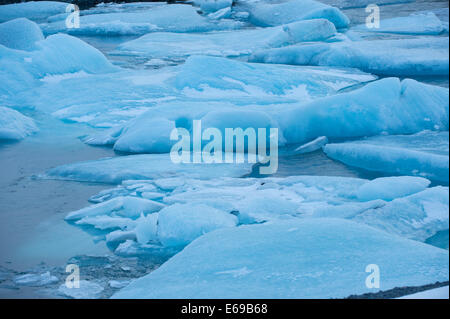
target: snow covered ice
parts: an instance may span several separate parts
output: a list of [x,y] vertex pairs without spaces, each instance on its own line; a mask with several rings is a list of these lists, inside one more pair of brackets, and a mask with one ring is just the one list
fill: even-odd
[[[13,260],[11,267],[21,267],[24,256],[40,267],[12,270],[0,289],[0,297],[32,292],[32,297],[42,297],[45,291],[59,298],[340,298],[408,286],[416,287],[448,281],[449,178],[448,3],[431,1],[376,0],[382,12],[379,29],[365,25],[367,0],[194,0],[188,3],[105,3],[80,9],[80,27],[66,25],[72,14],[68,3],[45,1],[0,5],[0,172],[0,223],[16,229],[21,236],[2,239],[17,254],[7,255],[0,246],[1,263]],[[277,141],[277,172],[271,175],[260,174],[261,163],[174,163],[171,152],[176,140],[171,137],[175,127],[195,136],[196,122],[225,136],[228,128],[276,130],[277,135],[256,140]],[[79,289],[68,289],[58,268],[40,265],[43,260],[64,267],[54,255],[65,255],[80,238],[88,238],[76,248],[85,255],[73,256],[66,263],[90,263],[90,271],[83,270]],[[381,268],[381,287],[372,290],[366,286],[366,266],[374,264]],[[444,295],[440,289],[405,297],[424,298]],[[45,207],[59,208],[44,216]],[[238,155],[238,137],[231,153]],[[43,246],[42,238],[52,243]]]

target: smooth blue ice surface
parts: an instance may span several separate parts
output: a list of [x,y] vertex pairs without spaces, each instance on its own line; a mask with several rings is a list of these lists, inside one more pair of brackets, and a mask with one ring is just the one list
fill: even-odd
[[318,298],[345,297],[354,293],[360,294],[375,291],[367,289],[365,282],[367,275],[365,269],[370,264],[377,264],[384,274],[380,289],[389,289],[403,285],[415,286],[434,281],[448,281],[448,251],[388,234],[363,225],[348,221],[333,219],[312,219],[223,229],[208,233],[195,241],[152,273],[133,282],[112,297],[117,298],[197,298],[243,298],[250,295],[256,298]]
[[264,50],[257,52],[251,57],[249,61],[265,63],[278,63],[300,65],[311,65],[352,67],[376,74],[385,75],[405,76],[448,75],[449,70],[448,53],[449,42],[448,37],[423,37],[412,39],[397,39],[365,41],[345,41],[341,42],[299,45]]
[[439,132],[425,131],[412,135],[397,135],[379,136],[357,141],[334,144],[327,144],[324,148],[325,153],[332,158],[343,162],[349,165],[360,167],[368,170],[381,171],[387,172],[393,174],[404,174],[422,176],[430,179],[448,183],[449,169],[448,148],[449,142],[449,132]]

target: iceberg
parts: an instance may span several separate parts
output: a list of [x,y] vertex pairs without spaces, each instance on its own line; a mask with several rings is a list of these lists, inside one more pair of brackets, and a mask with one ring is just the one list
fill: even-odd
[[[361,88],[352,91],[317,99],[308,103],[284,108],[273,113],[273,118],[279,125],[284,137],[289,144],[304,143],[321,136],[326,136],[330,139],[369,136],[378,135],[383,133],[392,134],[408,134],[420,132],[425,129],[436,130],[448,130],[448,89],[424,84],[408,79],[401,81],[397,78],[386,78],[368,84]],[[325,151],[329,156],[335,147],[329,144],[325,145]],[[402,169],[397,162],[391,162],[390,166]]]
[[236,10],[244,11],[249,13],[249,21],[255,25],[264,27],[280,25],[302,20],[317,19],[326,19],[330,21],[338,28],[344,28],[348,26],[350,22],[348,18],[338,9],[314,0],[291,0],[289,1],[282,1],[274,3],[270,1],[239,1]]
[[30,118],[12,109],[0,106],[0,140],[19,140],[23,139],[27,136],[35,133],[38,129],[34,121]]
[[26,18],[38,22],[43,21],[47,18],[52,15],[59,14],[65,12],[68,3],[64,2],[48,1],[31,1],[27,2],[17,3],[12,4],[0,5],[0,23],[18,18]]
[[422,176],[437,181],[448,183],[449,169],[449,135],[448,131],[444,132],[424,131],[411,135],[399,135],[377,136],[358,141],[331,144],[327,144],[324,148],[324,152],[330,157],[349,165],[375,171],[379,171],[394,174],[400,174]]
[[449,75],[449,61],[448,56],[449,41],[448,37],[422,37],[414,39],[395,39],[364,41],[346,41],[329,43],[309,44],[303,44],[263,50],[254,53],[248,60],[252,62],[289,64],[296,65],[312,65],[342,67],[352,67],[368,72],[380,75],[408,76],[445,75]]
[[41,274],[37,274],[31,273],[27,274],[19,275],[14,278],[14,282],[16,285],[23,286],[31,286],[36,287],[49,285],[57,282],[60,280],[55,276],[51,275],[49,271],[46,272]]
[[448,281],[448,251],[417,242],[394,236],[367,226],[344,220],[323,218],[298,220],[259,225],[250,225],[221,229],[208,233],[197,239],[155,271],[134,281],[114,295],[113,298],[242,298],[250,295],[256,298],[342,298],[354,294],[361,294],[376,291],[366,287],[365,281],[368,275],[365,271],[367,266],[376,264],[381,271],[383,290],[401,286],[416,286],[438,281]]
[[80,23],[79,27],[67,28],[65,20],[58,20],[48,23],[44,23],[40,25],[45,34],[54,34],[60,32],[76,35],[101,36],[134,35],[140,35],[156,31],[179,32],[204,32],[216,30],[224,30],[237,29],[243,26],[241,22],[230,20],[219,20],[217,21],[203,17],[197,13],[194,7],[182,4],[170,4],[154,6],[146,10],[142,10],[135,12],[119,12],[86,14],[80,15]]
[[117,47],[113,53],[119,55],[133,55],[150,57],[155,59],[180,58],[184,58],[190,55],[237,56],[248,55],[257,50],[280,47],[301,42],[314,41],[322,41],[334,36],[336,34],[336,30],[333,24],[327,20],[323,19],[315,19],[295,22],[281,26],[266,28],[247,29],[232,31],[213,32],[197,34],[198,33],[183,33],[155,32],[147,34],[137,39],[123,43]]

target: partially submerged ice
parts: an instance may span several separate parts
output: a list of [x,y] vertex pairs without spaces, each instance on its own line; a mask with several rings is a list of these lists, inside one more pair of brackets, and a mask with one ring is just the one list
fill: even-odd
[[330,21],[338,28],[346,28],[349,24],[349,20],[339,9],[329,6],[318,1],[310,0],[270,1],[261,0],[263,1],[238,1],[236,10],[241,10],[249,13],[249,21],[254,24],[263,27],[280,25],[296,21],[322,18]]
[[34,121],[30,118],[22,114],[15,110],[8,108],[0,106],[0,140],[20,140],[33,133],[37,131],[38,129]]
[[[404,174],[422,176],[434,180],[448,183],[449,169],[449,135],[448,131],[439,132],[429,131],[425,131],[410,135],[396,135],[378,136],[361,140],[334,144],[327,144],[324,148],[325,153],[330,157],[345,163],[345,164],[362,168],[369,170],[378,171],[394,174]],[[448,130],[448,126],[443,128]]]
[[159,59],[164,58],[178,58],[197,54],[219,56],[235,56],[248,55],[256,50],[286,46],[301,42],[316,41],[322,41],[331,38],[336,34],[336,30],[333,24],[325,19],[315,19],[295,22],[281,26],[267,28],[245,29],[232,31],[214,32],[198,34],[194,33],[184,33],[156,32],[147,34],[137,39],[119,45],[113,53],[123,55],[131,55],[146,56]]
[[342,298],[354,294],[359,294],[375,291],[366,287],[366,266],[376,264],[383,273],[380,289],[389,289],[400,286],[416,286],[438,281],[448,281],[448,251],[413,241],[390,235],[367,226],[344,220],[326,219],[308,219],[223,229],[208,233],[195,241],[152,273],[136,280],[113,296],[118,298],[243,298],[250,295],[256,298]]
[[193,6],[181,4],[167,4],[152,7],[148,9],[135,12],[119,12],[85,14],[80,16],[79,27],[68,28],[64,19],[42,24],[40,25],[45,34],[52,34],[62,32],[79,35],[101,36],[110,35],[141,35],[146,33],[158,31],[177,32],[204,32],[216,30],[227,30],[240,28],[242,23],[231,20],[217,20],[208,19],[198,14]]
[[89,199],[94,205],[68,214],[66,219],[84,227],[90,226],[104,231],[105,239],[112,247],[116,254],[127,256],[153,253],[156,249],[161,253],[172,254],[202,235],[215,229],[234,227],[246,224],[271,223],[286,220],[294,221],[301,219],[341,218],[372,226],[388,233],[424,242],[429,238],[442,231],[448,231],[449,226],[448,209],[448,187],[429,187],[430,181],[424,178],[407,176],[381,178],[370,181],[354,178],[315,176],[294,176],[286,178],[222,178],[203,180],[178,175],[173,177],[148,180],[127,180],[117,187],[109,190],[105,190]]
[[449,45],[448,37],[425,37],[414,39],[396,39],[365,41],[346,41],[330,43],[308,44],[303,44],[271,49],[262,50],[253,54],[248,60],[255,62],[292,64],[297,65],[312,65],[342,67],[353,67],[368,72],[381,75],[410,76],[419,75],[448,75],[449,69],[448,49]]
[[101,159],[97,160],[63,165],[49,170],[43,177],[70,180],[91,182],[114,183],[119,183],[124,180],[135,179],[152,179],[179,176],[189,176],[199,178],[211,178],[223,176],[238,177],[245,175],[251,172],[251,164],[210,164],[206,165],[200,164],[176,164],[171,161],[169,154],[149,154],[147,155],[132,155]]
[[27,18],[34,21],[43,21],[50,16],[62,13],[67,9],[68,3],[64,2],[48,1],[29,1],[31,2],[14,3],[12,4],[0,5],[0,22],[4,22],[18,18]]
[[423,35],[438,35],[446,31],[449,28],[432,12],[425,13],[416,13],[406,17],[399,17],[387,19],[381,19],[379,28],[368,28],[365,24],[356,26],[351,28],[349,32],[356,32],[356,36],[360,36],[365,37],[364,33],[385,33],[400,34]]

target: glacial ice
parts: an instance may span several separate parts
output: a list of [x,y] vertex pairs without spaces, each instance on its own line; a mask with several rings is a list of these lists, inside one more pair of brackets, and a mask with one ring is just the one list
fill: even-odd
[[295,154],[302,154],[306,153],[313,152],[320,149],[325,145],[328,143],[328,138],[325,136],[320,136],[315,139],[296,148],[294,151]]
[[241,30],[204,33],[199,34],[195,33],[183,33],[155,32],[147,34],[137,39],[119,45],[115,50],[115,54],[122,55],[132,55],[145,56],[158,59],[176,58],[180,58],[192,55],[235,56],[248,55],[257,50],[268,48],[275,48],[307,41],[323,41],[335,35],[336,31],[334,25],[327,20],[323,19],[318,19],[314,20],[307,20],[295,22],[281,26],[266,28],[245,29]]
[[279,63],[297,65],[311,65],[345,67],[351,67],[376,74],[383,75],[408,76],[419,75],[449,75],[449,61],[448,56],[449,41],[448,37],[422,37],[414,39],[395,39],[364,41],[348,41],[329,43],[293,45],[281,48],[275,48],[258,51],[249,58],[250,62]]
[[405,17],[399,17],[380,20],[380,28],[368,28],[365,24],[352,27],[348,32],[357,32],[357,35],[364,37],[364,33],[387,33],[400,34],[423,35],[437,35],[445,32],[446,28],[443,22],[432,12],[425,13],[418,13]]
[[[70,213],[65,219],[73,221],[88,220],[77,224],[104,225],[113,226],[105,229],[107,242],[116,245],[115,253],[122,255],[130,255],[157,250],[159,254],[170,254],[172,248],[180,249],[202,234],[217,228],[248,224],[278,222],[284,220],[335,218],[347,219],[371,226],[393,234],[420,241],[424,241],[441,231],[448,231],[448,187],[439,187],[427,188],[430,182],[424,178],[406,176],[381,178],[370,181],[362,179],[338,177],[314,176],[293,176],[285,178],[221,178],[205,180],[177,177],[149,180],[126,180],[118,187],[103,191],[90,199],[95,205]],[[151,203],[150,209],[137,209],[133,207],[118,207],[115,202],[127,200],[131,203]],[[149,190],[160,196],[155,201],[145,200],[145,193]],[[107,217],[120,217],[124,218],[113,220]]]
[[119,183],[124,180],[135,179],[153,179],[177,176],[188,176],[194,178],[213,178],[222,176],[235,177],[239,177],[247,174],[251,172],[251,164],[245,163],[237,165],[235,164],[186,164],[184,163],[176,164],[171,161],[169,154],[149,154],[147,155],[136,155],[115,157],[63,165],[48,170],[45,175],[41,176],[43,178],[108,183]]
[[226,227],[233,227],[237,225],[237,217],[231,214],[203,204],[175,204],[161,210],[158,217],[158,223],[157,230],[158,238],[162,245],[168,247],[175,246],[179,246],[183,247],[199,236],[214,230]]
[[37,131],[38,129],[33,119],[21,114],[17,111],[12,109],[0,106],[0,140],[20,140],[33,133]]
[[123,35],[140,35],[155,31],[180,32],[204,32],[216,30],[224,30],[237,29],[243,26],[241,22],[230,20],[219,20],[217,21],[203,17],[197,13],[194,7],[182,4],[168,4],[155,6],[148,9],[135,12],[116,12],[96,14],[97,13],[80,15],[80,28],[67,28],[65,20],[58,20],[48,23],[44,23],[40,25],[45,34],[51,34],[62,32],[77,35],[102,36]]
[[68,3],[64,2],[48,1],[32,1],[26,2],[2,5],[0,7],[0,22],[4,22],[18,18],[26,18],[31,20],[40,22],[45,20],[49,16],[65,12]]
[[12,49],[21,50],[25,50],[29,51],[37,49],[36,42],[44,39],[42,32],[38,26],[38,25],[25,18],[19,18],[0,24],[0,44]]
[[383,271],[382,289],[389,289],[399,286],[416,286],[438,281],[448,281],[448,251],[388,234],[365,225],[343,220],[322,218],[324,219],[307,219],[259,225],[251,225],[217,230],[204,235],[193,242],[155,271],[135,281],[114,295],[113,298],[241,298],[248,296],[256,298],[333,298],[376,291],[366,287],[365,281],[367,276],[365,270],[368,265],[375,264]]
[[408,176],[401,176],[399,177],[394,177],[378,178],[363,185],[356,191],[356,197],[362,201],[368,201],[377,199],[381,199],[389,201],[398,197],[402,197],[419,192],[425,189],[430,185],[430,181],[424,178]]
[[193,3],[197,6],[199,6],[203,13],[211,13],[226,8],[231,7],[233,1],[231,0],[194,0]]
[[375,209],[370,209],[354,217],[353,220],[372,226],[390,233],[399,235],[416,240],[423,241],[435,234],[439,230],[444,230],[448,229],[449,223],[449,191],[448,187],[437,186],[439,187],[429,188],[409,196],[397,198],[382,207]]
[[[448,129],[448,89],[424,84],[407,79],[400,82],[398,78],[386,78],[369,84],[353,91],[315,99],[307,103],[288,103],[275,105],[248,105],[244,108],[227,102],[197,101],[176,101],[159,104],[125,125],[100,135],[89,138],[97,144],[117,144],[123,134],[124,138],[115,148],[129,152],[161,152],[169,150],[174,142],[166,138],[161,140],[158,131],[153,129],[157,118],[163,136],[168,136],[170,129],[174,125],[191,130],[192,120],[202,120],[202,128],[213,127],[223,130],[227,127],[278,127],[279,145],[306,143],[321,136],[332,138],[346,138],[377,135],[383,133],[396,134],[414,133],[427,129]],[[189,63],[176,80],[176,85],[181,87],[189,85],[206,89],[203,83],[213,86],[223,85],[213,77],[200,80],[200,84],[185,81],[187,71],[191,72]],[[240,88],[248,91],[248,85],[231,81],[228,88],[235,92]],[[259,84],[266,91],[280,89],[263,81]],[[307,92],[314,92],[312,87],[307,87]],[[241,65],[244,74],[247,66]],[[284,81],[290,80],[286,75]],[[127,128],[122,132],[123,127]],[[294,77],[291,81],[296,81]]]
[[25,286],[31,286],[35,287],[44,286],[55,283],[59,281],[57,277],[52,275],[48,270],[47,272],[40,274],[31,273],[27,274],[19,275],[14,278],[14,282],[16,285]]
[[262,0],[264,1],[238,1],[238,6],[234,9],[249,12],[249,21],[254,24],[263,27],[280,25],[301,20],[318,19],[322,18],[330,21],[338,28],[344,28],[348,26],[350,21],[339,9],[329,6],[318,1],[310,0],[295,0],[275,2]]
[[79,287],[71,288],[67,287],[65,283],[60,286],[58,290],[59,293],[64,296],[75,299],[95,299],[99,298],[104,290],[103,286],[93,281],[81,280],[79,282]]
[[[357,141],[346,142],[337,144],[327,144],[324,148],[324,152],[330,157],[345,163],[345,164],[362,168],[369,170],[385,172],[393,174],[401,174],[421,176],[434,180],[444,182],[448,182],[449,170],[449,135],[448,131],[442,132],[424,131],[416,134],[408,135],[397,135],[377,136]],[[442,128],[449,130],[448,126]]]

